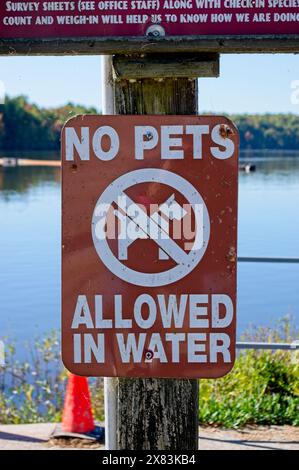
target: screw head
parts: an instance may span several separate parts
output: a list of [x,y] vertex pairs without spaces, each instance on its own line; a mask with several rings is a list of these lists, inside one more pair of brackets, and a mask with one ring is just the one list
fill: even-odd
[[149,141],[153,139],[153,135],[149,130],[145,135],[146,139]]
[[154,352],[150,350],[146,350],[145,355],[145,359],[148,361],[152,360],[154,355],[153,353]]
[[157,38],[164,37],[165,35],[165,31],[163,27],[159,25],[150,25],[146,32],[146,36],[153,38]]

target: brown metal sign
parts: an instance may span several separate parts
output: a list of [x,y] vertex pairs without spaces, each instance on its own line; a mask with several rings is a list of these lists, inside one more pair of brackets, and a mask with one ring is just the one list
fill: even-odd
[[62,304],[63,362],[69,370],[79,375],[96,376],[162,377],[221,377],[233,367],[235,352],[238,143],[238,132],[232,123],[224,117],[196,116],[78,116],[67,123],[62,134],[63,190],[63,209],[62,232],[63,241]]

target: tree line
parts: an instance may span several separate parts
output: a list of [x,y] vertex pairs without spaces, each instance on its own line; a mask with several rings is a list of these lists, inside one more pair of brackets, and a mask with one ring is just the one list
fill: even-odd
[[[43,108],[29,102],[25,96],[7,98],[5,104],[0,110],[0,151],[58,151],[60,147],[60,135],[62,127],[67,120],[77,114],[97,114],[97,109],[90,107],[86,107],[69,103],[63,106],[54,108]],[[299,116],[292,114],[265,114],[261,115],[237,114],[228,116],[236,123],[240,133],[240,149],[257,150],[299,150]]]
[[19,96],[12,98],[7,97],[4,106],[2,106],[2,114],[0,124],[0,151],[58,151],[60,148],[60,136],[63,125],[69,119],[75,115],[88,113],[89,114],[94,114],[98,111],[94,108],[89,108],[82,106],[69,103],[63,106],[54,108],[43,108],[29,102],[26,96]]

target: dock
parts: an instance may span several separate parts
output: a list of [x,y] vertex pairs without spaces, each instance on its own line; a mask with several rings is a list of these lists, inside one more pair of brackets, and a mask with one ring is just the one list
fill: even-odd
[[16,167],[32,166],[45,167],[60,167],[61,165],[61,161],[59,160],[47,160],[25,159],[21,158],[23,159],[4,157],[6,158],[0,158],[0,166],[5,167],[3,168]]

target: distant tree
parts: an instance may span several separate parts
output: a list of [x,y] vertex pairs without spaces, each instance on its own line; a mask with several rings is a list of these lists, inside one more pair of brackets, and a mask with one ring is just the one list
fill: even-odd
[[69,103],[64,106],[57,108],[40,108],[34,104],[30,104],[25,96],[20,96],[13,98],[6,98],[4,109],[0,126],[0,150],[19,150],[17,151],[45,150],[50,151],[55,150],[59,150],[60,144],[60,136],[61,130],[65,122],[73,116],[77,114],[94,114],[98,111],[94,108],[89,108]]
[[240,133],[240,145],[242,149],[252,149],[299,150],[299,116],[291,114],[266,114],[264,115],[234,115],[230,116],[236,124]]

